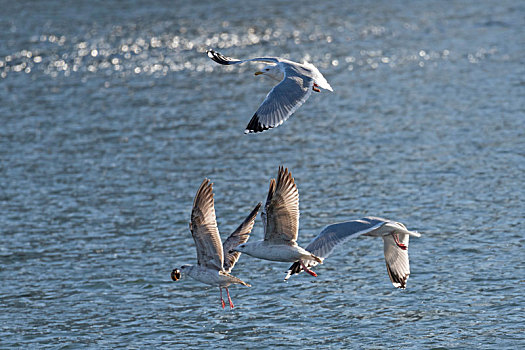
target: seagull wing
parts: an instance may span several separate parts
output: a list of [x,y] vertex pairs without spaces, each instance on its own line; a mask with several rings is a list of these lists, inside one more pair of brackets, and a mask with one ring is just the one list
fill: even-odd
[[267,199],[264,210],[262,215],[265,233],[264,240],[272,243],[294,245],[297,239],[299,223],[299,194],[293,178],[289,171],[281,166],[278,173],[277,182],[273,178],[271,181]]
[[274,57],[264,57],[241,60],[225,56],[217,52],[212,49],[208,49],[207,52],[208,57],[217,63],[224,65],[241,64],[247,62],[259,62],[278,63],[281,59]]
[[250,233],[253,228],[254,224],[258,211],[261,206],[260,202],[252,211],[239,227],[227,238],[223,245],[223,250],[225,255],[224,262],[224,270],[229,273],[233,268],[235,264],[238,260],[241,254],[240,252],[229,252],[235,247],[248,241]]
[[[325,227],[319,235],[315,237],[305,249],[308,251],[324,260],[326,258],[333,252],[335,248],[348,240],[371,232],[378,229],[386,223],[384,221],[376,220],[369,220],[366,218],[333,224]],[[284,281],[286,281],[291,275],[300,273],[302,269],[299,263],[297,262],[290,266]],[[315,267],[318,263],[314,260],[306,262],[307,267]]]
[[384,222],[377,222],[360,219],[331,225],[327,226],[305,249],[319,257],[326,258],[331,254],[336,247],[350,239],[369,233],[384,225]]
[[223,270],[223,249],[216,221],[212,184],[209,179],[205,179],[200,186],[194,200],[191,216],[190,228],[197,250],[197,259],[199,265],[219,270]]
[[285,121],[308,99],[312,92],[314,81],[312,77],[301,73],[292,64],[281,63],[278,65],[283,67],[284,75],[283,80],[270,91],[255,113],[245,129],[245,133],[255,133],[264,131],[279,126]]
[[[404,234],[395,232],[389,235],[383,236],[384,246],[384,254],[388,273],[392,283],[397,288],[405,289],[408,278],[409,278],[410,270],[408,252],[409,234]],[[398,246],[394,235],[397,235],[399,243],[407,247],[404,249]]]

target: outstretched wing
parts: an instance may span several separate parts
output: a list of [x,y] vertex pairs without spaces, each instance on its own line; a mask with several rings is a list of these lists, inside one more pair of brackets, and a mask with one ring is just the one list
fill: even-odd
[[205,179],[200,186],[194,200],[191,216],[190,228],[197,250],[197,259],[199,265],[219,270],[223,270],[223,248],[217,226],[214,206],[214,202],[212,184],[209,179]]
[[363,219],[329,225],[315,238],[311,242],[305,249],[319,257],[326,258],[333,252],[336,247],[350,239],[369,233],[375,230],[385,224],[384,222],[371,221]]
[[[393,285],[397,288],[406,289],[406,284],[410,274],[410,270],[408,252],[409,234],[403,234],[395,232],[389,235],[383,236],[384,246],[384,254],[386,263],[387,271]],[[396,236],[397,234],[397,239],[401,246],[401,248],[396,242]]]
[[[338,246],[350,239],[366,234],[377,229],[386,223],[384,221],[372,220],[362,219],[349,221],[330,225],[324,228],[320,234],[313,239],[305,249],[323,260],[327,258],[334,250]],[[290,266],[284,281],[294,274],[299,274],[303,269],[298,261]],[[315,267],[318,263],[314,260],[306,262],[307,267]]]
[[271,180],[267,199],[264,210],[262,215],[265,232],[264,240],[272,243],[293,245],[296,241],[298,233],[299,221],[299,194],[293,178],[289,171],[280,166],[276,183],[275,179]]
[[252,133],[261,132],[279,126],[291,116],[311,95],[314,81],[311,77],[300,73],[290,65],[286,64],[281,64],[284,68],[284,79],[270,91],[255,113],[245,129],[245,133]]
[[223,245],[223,250],[225,255],[224,262],[224,270],[229,273],[233,268],[235,264],[238,260],[241,254],[241,253],[237,251],[233,252],[232,249],[248,241],[250,233],[253,228],[254,224],[258,211],[261,207],[261,203],[258,203],[257,205],[243,222],[226,240]]
[[241,64],[247,62],[260,62],[277,63],[280,61],[279,58],[273,57],[264,57],[241,60],[225,56],[217,52],[212,49],[208,49],[207,52],[208,57],[217,63],[224,65]]

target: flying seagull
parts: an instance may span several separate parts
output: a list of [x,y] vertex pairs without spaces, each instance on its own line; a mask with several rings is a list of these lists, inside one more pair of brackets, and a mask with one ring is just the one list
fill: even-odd
[[264,230],[264,240],[250,243],[243,243],[232,249],[232,252],[242,252],[257,258],[274,261],[298,263],[306,272],[315,277],[317,276],[314,272],[308,269],[307,265],[313,266],[322,263],[322,259],[302,248],[296,243],[299,225],[299,196],[297,188],[291,173],[286,169],[279,167],[277,180],[271,179],[268,195],[262,215]]
[[265,75],[275,80],[280,81],[280,83],[273,87],[255,113],[245,129],[245,133],[255,133],[264,131],[279,126],[291,116],[309,97],[312,91],[321,92],[320,88],[333,91],[331,86],[315,66],[307,62],[302,64],[282,58],[274,57],[264,57],[241,60],[227,57],[209,48],[207,52],[208,57],[219,64],[226,65],[241,64],[247,62],[262,62],[271,63],[259,71],[255,72],[255,75]]
[[230,252],[235,246],[247,242],[261,203],[256,206],[240,226],[221,245],[221,241],[216,221],[212,184],[209,179],[205,179],[200,186],[194,200],[189,227],[195,242],[197,253],[197,265],[183,265],[178,269],[174,269],[171,273],[172,281],[178,281],[182,276],[186,275],[203,283],[219,287],[222,307],[225,308],[225,303],[222,297],[222,288],[226,289],[230,308],[234,308],[228,288],[232,284],[240,284],[251,288],[251,285],[230,274],[232,269],[240,256],[240,252]]
[[[338,246],[350,239],[362,236],[382,237],[384,244],[384,253],[386,264],[388,274],[394,287],[405,289],[410,272],[408,253],[408,245],[410,236],[420,237],[420,233],[407,230],[404,224],[386,219],[375,217],[366,217],[361,219],[329,225],[316,237],[312,241],[305,249],[324,261],[333,251]],[[300,273],[303,268],[296,262],[290,267],[284,281],[294,274]],[[317,261],[309,261],[306,267],[312,267],[317,265]]]

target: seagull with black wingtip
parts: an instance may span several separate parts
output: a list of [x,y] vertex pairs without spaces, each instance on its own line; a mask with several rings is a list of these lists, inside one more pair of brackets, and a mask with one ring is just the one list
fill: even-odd
[[[420,233],[413,231],[409,231],[404,224],[392,220],[376,217],[369,216],[360,219],[332,224],[324,228],[311,242],[305,249],[321,258],[323,261],[339,246],[348,240],[362,236],[382,237],[384,244],[384,255],[388,274],[394,287],[398,288],[405,289],[410,273],[410,267],[408,254],[409,236],[420,237]],[[290,267],[284,281],[289,279],[292,275],[300,273],[303,269],[301,265],[296,262]],[[308,268],[318,265],[316,261],[310,261],[306,264]]]
[[209,48],[207,52],[208,57],[219,64],[228,65],[241,64],[247,62],[265,62],[270,64],[259,71],[255,71],[255,75],[263,75],[280,82],[273,87],[255,113],[245,129],[245,133],[255,133],[264,131],[278,126],[285,122],[311,95],[312,91],[321,92],[320,88],[333,92],[333,89],[324,77],[314,65],[308,62],[300,63],[277,57],[263,57],[241,60],[225,56]]

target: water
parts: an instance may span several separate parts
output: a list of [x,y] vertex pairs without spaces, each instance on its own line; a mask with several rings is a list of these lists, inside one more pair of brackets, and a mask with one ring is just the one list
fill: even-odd
[[[524,274],[525,67],[525,5],[514,1],[303,2],[293,5],[273,0],[242,5],[234,1],[191,4],[187,2],[62,2],[2,2],[0,18],[0,277],[0,343],[2,348],[151,348],[204,347],[341,348],[516,348],[524,346]],[[205,176],[214,180],[218,223],[224,238],[266,194],[268,184],[281,163],[290,168],[297,182],[301,197],[301,229],[298,242],[304,246],[327,224],[373,214],[400,221],[424,235],[410,241],[411,275],[406,292],[392,288],[385,269],[381,239],[363,238],[348,243],[317,269],[318,279],[304,274],[282,283],[288,264],[267,262],[243,256],[233,272],[254,286],[230,288],[236,308],[231,311],[220,308],[217,290],[190,280],[171,282],[170,269],[195,261],[195,250],[187,225],[194,193]],[[203,52],[208,46],[239,58],[272,54],[315,63],[336,91],[314,95],[283,126],[261,135],[243,135],[243,129],[273,83],[253,74],[257,66],[225,67],[214,64]],[[258,218],[252,238],[262,237],[262,226]]]

